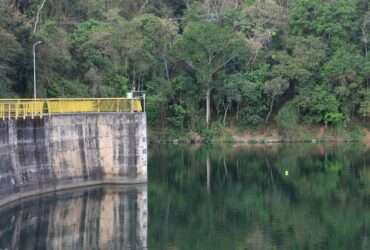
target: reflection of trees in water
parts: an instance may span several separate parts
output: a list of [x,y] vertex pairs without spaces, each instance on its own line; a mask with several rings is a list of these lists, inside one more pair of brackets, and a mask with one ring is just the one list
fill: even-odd
[[71,250],[126,249],[139,250],[146,249],[147,233],[147,194],[146,187],[120,187],[90,189],[61,193],[56,196],[52,195],[22,203],[0,211],[0,249],[24,250],[31,249],[47,249],[53,250],[66,249]]
[[[368,200],[370,193],[370,156],[365,149],[354,145],[342,146],[295,145],[278,147],[216,148],[202,148],[193,150],[186,146],[153,148],[149,167],[151,179],[149,192],[151,213],[149,246],[153,249],[166,249],[170,245],[175,249],[339,249],[368,249],[369,245],[368,241],[370,225],[370,218],[367,213],[369,207]],[[166,223],[161,220],[165,215]]]

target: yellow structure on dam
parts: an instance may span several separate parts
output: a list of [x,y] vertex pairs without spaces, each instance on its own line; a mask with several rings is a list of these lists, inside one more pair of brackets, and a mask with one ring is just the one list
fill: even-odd
[[33,118],[53,115],[56,114],[92,113],[113,112],[143,112],[144,110],[141,98],[60,98],[56,99],[0,99],[0,119],[20,119]]

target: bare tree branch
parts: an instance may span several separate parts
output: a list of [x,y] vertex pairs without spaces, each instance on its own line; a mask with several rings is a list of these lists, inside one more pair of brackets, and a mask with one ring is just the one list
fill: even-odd
[[140,8],[139,13],[143,13],[143,12],[148,4],[149,4],[149,0],[145,0],[145,1],[141,7]]
[[37,27],[40,20],[40,16],[43,8],[44,8],[46,1],[47,0],[43,0],[43,1],[40,6],[37,12],[35,23],[33,33],[36,33],[37,31]]

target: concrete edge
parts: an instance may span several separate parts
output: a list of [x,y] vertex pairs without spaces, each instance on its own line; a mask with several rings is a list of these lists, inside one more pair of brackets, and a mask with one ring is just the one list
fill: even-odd
[[146,112],[84,112],[80,113],[59,113],[47,115],[44,115],[43,118],[47,117],[58,116],[69,116],[86,115],[112,115],[114,114],[118,115],[127,114],[142,114],[146,115]]
[[73,190],[86,188],[91,187],[96,187],[114,185],[126,186],[128,187],[136,185],[142,185],[147,184],[147,180],[138,179],[133,181],[123,180],[113,180],[93,181],[89,181],[77,184],[69,184],[52,187],[41,190],[32,191],[26,192],[21,192],[17,194],[13,194],[8,197],[4,199],[0,200],[0,211],[7,207],[14,205],[15,203],[41,196],[55,193],[63,191],[69,191]]

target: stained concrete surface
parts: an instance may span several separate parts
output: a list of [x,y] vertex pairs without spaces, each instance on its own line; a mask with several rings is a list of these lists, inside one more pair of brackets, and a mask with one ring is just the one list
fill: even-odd
[[47,192],[68,187],[90,185],[98,183],[142,183],[147,181],[147,142],[146,119],[145,113],[101,113],[97,114],[84,114],[56,115],[40,119],[12,120],[0,121],[0,205],[18,198],[33,194]]

